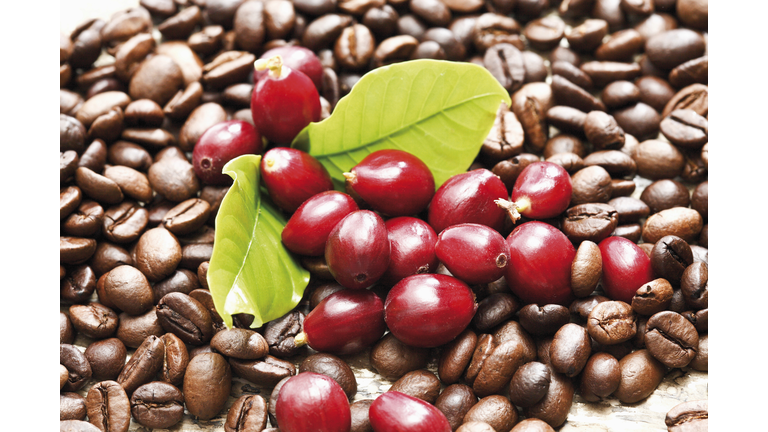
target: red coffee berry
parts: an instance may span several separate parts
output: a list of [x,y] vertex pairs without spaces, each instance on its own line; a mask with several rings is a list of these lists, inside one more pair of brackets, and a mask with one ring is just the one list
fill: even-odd
[[[263,53],[260,58],[267,60],[277,55],[281,56],[284,65],[294,70],[304,73],[307,77],[311,79],[318,91],[322,88],[322,83],[323,67],[318,57],[310,49],[297,45],[289,45],[271,49]],[[259,71],[254,69],[253,81],[258,82],[260,78],[267,73],[266,70]]]
[[320,256],[324,254],[326,242],[330,233],[339,221],[351,212],[359,210],[358,206],[349,195],[336,191],[327,191],[315,195],[305,201],[293,214],[286,224],[281,234],[281,239],[288,250],[297,254],[308,256]]
[[551,304],[567,305],[575,298],[570,287],[571,265],[576,253],[574,246],[561,231],[546,223],[535,221],[531,221],[522,224],[513,230],[506,240],[509,250],[510,257],[506,275],[506,280],[513,293],[519,297],[524,303]]
[[551,162],[541,161],[531,163],[519,175],[512,190],[511,201],[503,200],[496,201],[498,205],[507,211],[513,223],[518,221],[522,215],[532,219],[543,219],[555,217],[567,209],[571,199],[572,186],[570,177],[567,171],[559,165]]
[[194,172],[204,183],[214,185],[224,185],[232,183],[232,178],[222,173],[222,169],[227,162],[239,156],[246,154],[260,154],[263,149],[261,136],[252,124],[239,120],[229,120],[210,127],[199,138],[193,150],[192,161]]
[[338,283],[347,288],[358,289],[369,287],[379,280],[387,269],[389,263],[390,247],[384,222],[380,216],[368,210],[358,210],[347,215],[333,228],[326,243],[325,254],[326,262],[331,273]]
[[348,187],[377,212],[393,217],[415,215],[421,212],[427,207],[435,192],[435,184],[433,175],[425,163],[415,156],[407,152],[393,149],[376,151],[368,155],[348,173],[344,173]]
[[475,223],[488,226],[498,231],[503,230],[505,218],[505,212],[495,204],[495,200],[508,198],[507,190],[502,181],[487,169],[478,169],[452,176],[437,190],[429,206],[428,221],[437,234],[449,226],[465,223]]
[[280,389],[275,406],[275,416],[280,426],[280,430],[286,432],[349,432],[351,425],[351,414],[347,397],[340,385],[328,376],[312,372],[304,372],[288,379]]
[[439,264],[435,251],[435,244],[437,240],[437,236],[432,228],[425,222],[418,218],[404,216],[390,219],[385,222],[390,244],[390,260],[387,270],[380,281],[386,285],[392,286],[404,278],[410,275],[434,272]]
[[389,391],[380,395],[374,400],[369,409],[369,422],[375,432],[451,432],[451,426],[444,414],[434,406],[424,401],[397,391]]
[[403,279],[391,289],[385,302],[385,321],[392,334],[399,340],[408,345],[427,348],[436,347],[451,341],[469,325],[477,308],[474,294],[467,284],[453,277],[440,274],[417,274]]
[[328,172],[323,165],[310,155],[300,150],[282,147],[276,147],[266,152],[262,159],[260,167],[261,178],[272,200],[277,206],[290,213],[295,212],[303,202],[317,194],[326,191],[333,190],[333,183]]
[[438,258],[454,276],[469,284],[480,284],[493,282],[504,276],[509,258],[509,252],[504,237],[496,231],[484,225],[474,224],[459,224],[447,228],[440,233],[435,248],[435,252]]
[[255,62],[255,70],[270,70],[255,83],[251,101],[251,110],[254,124],[261,134],[269,140],[276,143],[286,144],[292,142],[298,133],[311,122],[316,122],[320,120],[321,109],[319,95],[317,90],[312,80],[302,73],[283,65],[282,58],[278,55],[267,60],[261,59]]
[[602,281],[603,289],[609,298],[631,304],[633,296],[641,286],[655,279],[649,257],[633,242],[623,237],[613,236],[607,238],[599,243],[603,266]]

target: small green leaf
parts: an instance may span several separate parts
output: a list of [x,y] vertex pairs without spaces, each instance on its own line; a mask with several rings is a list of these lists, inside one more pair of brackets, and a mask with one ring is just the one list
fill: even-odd
[[320,122],[309,124],[295,139],[291,146],[307,152],[319,160],[330,173],[337,188],[343,190],[344,180],[343,173],[347,172],[369,154],[380,149],[399,149],[414,154],[427,164],[433,173],[437,188],[453,175],[466,171],[474,159],[491,128],[500,103],[504,100],[509,106],[510,98],[507,92],[486,69],[474,64],[432,60],[413,60],[375,69],[362,77],[347,96],[340,100],[330,117]]
[[281,232],[287,222],[281,212],[259,192],[259,166],[262,156],[244,155],[229,161],[222,170],[235,180],[223,200],[217,215],[214,245],[207,278],[216,309],[228,327],[232,327],[232,315],[239,313],[251,314],[255,317],[251,327],[259,327],[264,323],[283,316],[298,304],[309,281],[309,274],[281,242]]

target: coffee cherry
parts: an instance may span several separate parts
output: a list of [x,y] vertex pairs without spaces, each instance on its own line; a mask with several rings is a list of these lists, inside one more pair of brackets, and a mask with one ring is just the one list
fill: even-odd
[[260,133],[269,140],[276,143],[285,144],[292,142],[298,133],[311,122],[316,122],[320,120],[321,108],[319,94],[313,82],[307,76],[300,72],[283,65],[282,58],[278,55],[267,60],[263,59],[257,60],[254,65],[257,71],[268,69],[270,71],[255,83],[251,101],[251,110],[254,124]]
[[435,248],[435,252],[438,258],[454,276],[469,284],[480,284],[493,282],[504,276],[509,258],[509,252],[504,237],[496,231],[484,225],[474,224],[459,224],[447,228],[440,233]]
[[372,345],[382,337],[386,329],[384,319],[383,300],[371,290],[355,290],[343,289],[332,294],[321,301],[305,318],[303,328],[303,337],[301,333],[296,337],[297,345],[307,343],[313,350],[340,355],[355,354]]
[[575,298],[570,287],[571,265],[576,253],[574,246],[562,232],[548,224],[536,221],[531,221],[522,224],[513,230],[506,240],[509,250],[510,257],[506,275],[506,281],[513,293],[519,297],[524,303],[551,304],[567,305]]
[[435,189],[434,177],[426,164],[417,157],[409,153],[399,150],[379,150],[368,155],[348,173],[344,173],[348,187],[377,212],[393,217],[415,215],[419,213],[425,209],[434,195]]
[[279,207],[289,213],[295,212],[303,202],[315,195],[322,192],[333,190],[333,183],[328,172],[323,165],[310,155],[300,150],[282,147],[276,147],[266,152],[261,160],[260,171],[262,180],[269,193],[270,198]]
[[424,401],[397,391],[389,391],[380,395],[374,400],[369,409],[369,420],[374,432],[451,432],[451,426],[444,414],[434,406]]
[[392,286],[404,278],[410,275],[434,272],[439,264],[435,251],[435,244],[437,240],[437,235],[427,223],[418,218],[404,216],[390,219],[385,222],[390,244],[390,260],[387,270],[380,281],[386,285]]
[[655,279],[648,255],[633,242],[623,237],[613,236],[600,242],[599,246],[603,262],[602,285],[605,292],[609,298],[631,304],[633,296],[641,286]]
[[[281,56],[284,65],[295,71],[300,71],[306,75],[311,79],[318,91],[322,88],[322,83],[323,67],[318,57],[310,49],[297,45],[289,45],[271,49],[263,53],[260,58],[267,60],[277,55]],[[255,69],[253,79],[254,83],[258,82],[260,78],[267,73],[266,70],[259,71]]]
[[331,231],[346,215],[359,209],[356,203],[349,195],[335,191],[327,191],[315,195],[304,202],[293,214],[286,224],[281,234],[281,238],[287,249],[299,255],[312,256],[320,256],[324,254],[326,242]]
[[358,289],[369,287],[379,280],[387,269],[389,263],[390,247],[384,222],[380,216],[368,210],[358,210],[347,215],[333,228],[326,243],[325,258],[330,272],[339,284],[347,288]]
[[505,219],[505,212],[494,203],[495,199],[508,199],[507,190],[502,181],[487,169],[478,169],[452,176],[437,190],[429,206],[428,221],[437,234],[449,226],[465,223],[475,223],[488,226],[498,231],[502,231]]
[[312,372],[303,372],[286,380],[279,392],[275,406],[275,416],[282,432],[349,432],[351,425],[351,414],[347,397],[340,385],[328,376]]
[[194,172],[204,183],[214,185],[225,185],[233,183],[231,177],[222,173],[223,166],[232,159],[245,154],[260,154],[263,149],[261,136],[252,124],[239,120],[229,120],[217,124],[207,129],[199,138],[193,150],[192,161]]
[[440,274],[417,274],[403,279],[390,290],[384,305],[385,311],[384,318],[390,331],[398,339],[409,346],[428,348],[436,347],[451,341],[469,325],[477,308],[474,294],[467,284],[453,277]]
[[542,161],[531,163],[521,172],[516,181],[511,194],[511,202],[506,200],[496,200],[499,206],[507,211],[513,223],[517,222],[522,215],[532,219],[543,219],[555,217],[567,209],[571,199],[572,186],[570,177],[567,171],[559,165],[551,162]]

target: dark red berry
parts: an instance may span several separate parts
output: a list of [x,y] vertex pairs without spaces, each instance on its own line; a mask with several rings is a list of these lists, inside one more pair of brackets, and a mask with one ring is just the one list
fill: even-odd
[[389,391],[380,395],[374,400],[369,409],[369,421],[374,432],[451,432],[452,428],[445,415],[433,405],[422,400],[397,391]]
[[349,195],[336,191],[327,191],[315,195],[305,201],[293,214],[286,224],[281,234],[281,239],[288,250],[297,254],[309,256],[320,256],[324,254],[326,242],[333,228],[348,214],[359,209],[356,203]]
[[408,345],[427,348],[436,347],[451,341],[469,325],[477,308],[474,294],[467,284],[453,277],[440,274],[419,274],[404,278],[391,289],[385,302],[385,321],[392,334],[399,340]]
[[557,164],[545,161],[531,163],[519,175],[512,190],[511,201],[502,200],[496,203],[506,210],[513,222],[517,222],[522,215],[532,219],[543,219],[555,217],[567,209],[571,199],[572,186],[570,176],[564,168]]
[[207,129],[200,137],[193,149],[192,162],[195,173],[204,183],[214,185],[224,185],[232,183],[232,178],[222,172],[223,166],[232,159],[245,154],[260,154],[263,149],[261,136],[252,124],[239,120],[229,120],[217,124]]
[[281,56],[275,56],[267,60],[261,59],[256,61],[255,65],[256,70],[270,70],[255,83],[251,101],[251,110],[254,124],[261,134],[272,142],[283,144],[291,143],[298,133],[311,122],[316,122],[320,120],[321,106],[318,92],[314,84],[306,75],[283,65]]
[[459,224],[447,228],[440,233],[435,248],[435,252],[438,258],[454,276],[469,284],[480,284],[489,283],[501,278],[505,273],[509,257],[508,247],[503,236],[487,226],[478,224]]
[[348,185],[358,196],[372,207],[375,211],[392,217],[416,215],[425,209],[435,193],[435,184],[433,175],[425,163],[415,156],[407,152],[393,149],[375,151],[367,156],[348,173],[344,173]]
[[502,181],[487,169],[478,169],[453,176],[444,183],[436,192],[429,206],[428,221],[437,234],[449,226],[465,223],[475,223],[488,226],[498,231],[503,231],[505,217],[505,211],[498,207],[494,200],[508,198],[508,192]]
[[615,236],[607,238],[599,243],[603,266],[602,285],[607,296],[612,299],[621,301],[631,304],[633,296],[641,286],[655,279],[652,269],[650,259],[647,254],[634,243],[626,238]]
[[[311,79],[318,91],[322,88],[322,83],[323,67],[318,57],[310,50],[304,47],[296,45],[288,45],[271,49],[262,54],[261,59],[268,59],[277,55],[281,56],[284,65],[296,71],[300,71],[306,75]],[[267,72],[262,71],[254,70],[254,84]]]
[[269,193],[271,199],[281,208],[287,212],[292,213],[305,201],[318,193],[333,190],[333,183],[328,172],[323,165],[310,155],[300,150],[282,147],[276,147],[266,152],[261,160],[260,171],[262,180]]
[[279,391],[275,408],[275,417],[280,426],[280,430],[284,432],[349,432],[351,425],[351,413],[348,399],[341,386],[328,376],[312,372],[303,372],[286,380]]
[[531,221],[522,224],[513,230],[506,240],[509,250],[510,257],[506,275],[506,280],[512,291],[516,295],[525,303],[550,304],[568,305],[574,298],[570,287],[571,265],[576,253],[574,246],[561,231],[546,223],[535,221]]
[[329,236],[326,244],[325,255],[326,262],[331,273],[338,283],[347,288],[358,289],[369,287],[379,280],[387,269],[389,261],[390,249],[386,227],[381,217],[371,211],[365,210],[358,210],[347,215],[334,227]]
[[388,269],[382,277],[381,282],[390,286],[395,284],[405,277],[417,274],[434,272],[439,264],[435,251],[435,244],[437,240],[437,236],[432,228],[425,222],[418,218],[404,216],[390,219],[385,222],[390,244],[390,259]]
[[362,351],[372,345],[382,337],[386,329],[384,319],[383,300],[371,290],[357,290],[343,289],[330,295],[321,301],[305,318],[303,331],[306,335],[306,341],[309,346],[316,351],[342,355],[354,354]]

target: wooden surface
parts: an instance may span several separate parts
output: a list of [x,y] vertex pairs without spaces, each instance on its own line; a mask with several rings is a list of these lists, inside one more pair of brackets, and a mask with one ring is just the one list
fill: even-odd
[[[620,431],[624,432],[667,431],[664,420],[668,410],[682,401],[708,399],[708,373],[686,369],[672,369],[653,394],[643,401],[633,404],[623,404],[613,397],[596,403],[589,403],[576,394],[567,422],[558,431]],[[61,0],[60,24],[62,32],[68,33],[85,19],[99,17],[108,20],[112,13],[137,5],[139,0]],[[199,421],[186,413],[182,422],[170,429],[153,429],[157,431],[224,431],[224,423],[229,406],[242,394],[259,394],[268,400],[272,389],[257,386],[236,376],[233,380],[232,391],[226,409],[217,417],[209,421]],[[352,367],[357,378],[358,392],[353,400],[372,399],[389,389],[392,383],[370,370],[367,351],[358,355],[344,358]],[[650,181],[637,177],[635,181],[638,187],[632,196],[637,198]],[[84,351],[91,341],[80,334],[74,344]],[[152,430],[132,421],[129,431],[146,432]],[[114,60],[105,53],[96,64],[109,64]],[[427,369],[436,373],[436,350]],[[298,366],[305,357],[287,359]],[[84,396],[94,382],[90,382],[79,393]],[[61,304],[61,311],[68,312],[68,306]],[[129,356],[134,351],[129,349]]]

